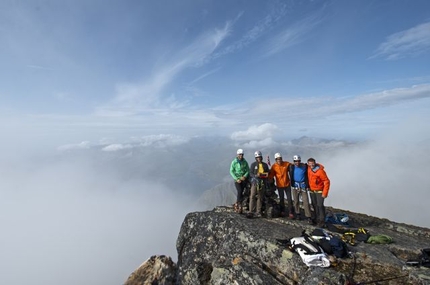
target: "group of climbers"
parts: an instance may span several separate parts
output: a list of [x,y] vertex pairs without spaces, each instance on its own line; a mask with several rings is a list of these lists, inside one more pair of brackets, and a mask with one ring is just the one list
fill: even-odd
[[[286,216],[290,219],[302,220],[301,213],[309,224],[317,224],[310,234],[303,230],[301,236],[276,240],[278,245],[285,246],[290,250],[298,254],[305,265],[309,267],[323,267],[338,266],[339,258],[353,258],[352,270],[345,277],[345,284],[368,284],[404,278],[409,275],[397,275],[361,283],[354,282],[354,273],[357,261],[354,251],[350,251],[349,246],[354,246],[359,242],[370,244],[388,244],[393,242],[392,238],[385,234],[376,234],[371,235],[367,229],[350,225],[348,215],[344,213],[326,213],[324,202],[328,195],[330,187],[330,181],[322,164],[316,162],[314,158],[309,158],[304,164],[299,155],[294,155],[292,163],[283,160],[281,153],[276,153],[274,157],[276,162],[272,165],[264,162],[262,152],[257,150],[254,154],[255,161],[249,166],[245,158],[243,149],[237,149],[237,157],[231,162],[230,173],[234,180],[237,193],[237,198],[234,208],[236,212],[241,213],[245,211],[248,217],[261,217],[263,212],[269,218],[269,209],[262,199],[274,196],[274,190],[277,189],[279,200],[279,213],[281,217]],[[404,263],[408,266],[430,267],[430,248],[424,248],[416,259],[409,259]],[[285,195],[287,200],[287,205],[285,205]],[[249,203],[245,198],[249,197]],[[266,196],[267,192],[272,193]]]
[[[237,198],[234,206],[234,210],[239,213],[243,213],[243,193],[249,182],[251,186],[248,213],[256,217],[262,217],[263,200],[266,189],[269,189],[271,184],[274,183],[278,192],[279,199],[280,215],[293,219],[301,220],[300,199],[303,203],[304,215],[309,224],[316,224],[324,227],[325,215],[324,199],[327,198],[330,186],[330,181],[326,173],[322,164],[316,162],[314,158],[309,158],[306,163],[302,163],[299,155],[293,155],[293,163],[283,160],[281,153],[274,154],[275,162],[271,167],[268,163],[263,162],[263,156],[260,150],[254,153],[255,160],[250,166],[244,157],[244,153],[243,149],[237,149],[237,156],[232,162],[230,168],[230,173],[235,182],[235,187],[237,191]],[[285,195],[287,199],[287,204],[288,214],[286,214],[285,199]],[[309,196],[314,210],[312,213],[309,201]]]

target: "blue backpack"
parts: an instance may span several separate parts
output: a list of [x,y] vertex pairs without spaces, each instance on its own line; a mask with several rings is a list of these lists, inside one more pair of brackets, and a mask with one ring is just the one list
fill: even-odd
[[348,220],[349,222],[349,217],[347,214],[343,213],[328,213],[325,218],[325,222],[331,224],[349,225]]

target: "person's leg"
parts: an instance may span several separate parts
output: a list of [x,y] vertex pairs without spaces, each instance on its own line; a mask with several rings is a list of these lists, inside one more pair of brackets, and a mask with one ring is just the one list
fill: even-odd
[[292,188],[292,195],[294,202],[293,201],[294,207],[294,211],[296,216],[300,216],[300,205],[299,196],[299,192],[298,188]]
[[311,218],[312,216],[310,209],[309,199],[308,195],[308,191],[302,189],[301,193],[302,197],[304,211],[307,218]]
[[280,187],[278,188],[277,188],[280,201],[280,208],[281,214],[284,213],[285,213],[285,207],[284,194],[285,188]]
[[262,214],[262,205],[265,193],[265,188],[263,182],[261,181],[258,186],[257,189],[257,207],[256,211],[258,214]]
[[289,214],[294,214],[293,201],[293,199],[291,197],[291,187],[289,186],[285,188],[285,193],[287,197],[288,211]]
[[255,212],[255,202],[257,191],[257,187],[256,183],[253,182],[251,186],[250,192],[249,203],[249,212]]
[[325,211],[324,200],[326,200],[322,197],[322,193],[316,193],[316,199],[318,211],[317,220],[318,218],[318,223],[323,224],[325,224]]
[[314,207],[314,216],[313,214],[315,221],[318,217],[317,212],[318,211],[317,208],[317,197],[315,192],[313,191],[309,191],[309,195],[311,198],[312,204]]
[[236,203],[241,203],[243,199],[243,194],[242,196],[243,190],[242,183],[239,183],[235,182],[235,187],[237,192],[237,196]]

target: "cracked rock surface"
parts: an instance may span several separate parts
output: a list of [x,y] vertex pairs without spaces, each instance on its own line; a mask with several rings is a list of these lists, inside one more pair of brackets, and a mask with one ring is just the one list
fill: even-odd
[[[211,211],[189,213],[184,220],[177,241],[178,260],[177,264],[170,261],[164,263],[169,270],[160,271],[160,267],[150,260],[160,258],[155,255],[141,266],[141,268],[148,262],[146,276],[150,276],[151,266],[157,273],[157,278],[154,282],[154,274],[147,278],[139,278],[149,283],[138,283],[128,280],[126,285],[153,284],[295,284],[430,284],[430,268],[405,266],[405,261],[409,259],[417,259],[421,249],[430,247],[430,229],[392,222],[388,220],[342,210],[327,208],[332,211],[340,211],[349,215],[351,222],[370,231],[371,235],[386,234],[393,238],[394,244],[376,244],[358,243],[354,246],[348,246],[351,253],[350,257],[337,260],[336,265],[328,268],[308,267],[302,262],[298,254],[292,252],[284,246],[277,243],[276,239],[284,239],[299,236],[304,229],[309,233],[316,227],[301,221],[278,218],[273,219],[257,218],[250,219],[243,215],[234,213],[230,207],[217,207]],[[164,283],[156,281],[161,279],[164,271],[167,275]],[[139,268],[131,275],[137,279]]]

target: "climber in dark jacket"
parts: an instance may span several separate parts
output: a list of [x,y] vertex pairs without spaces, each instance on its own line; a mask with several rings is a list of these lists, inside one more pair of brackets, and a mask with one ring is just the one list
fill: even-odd
[[255,162],[252,163],[250,167],[250,178],[251,186],[249,208],[249,212],[251,213],[255,212],[255,217],[262,217],[262,208],[263,198],[265,194],[265,190],[267,185],[267,180],[269,169],[268,165],[262,161],[262,155],[261,151],[256,151],[254,154],[255,158]]

